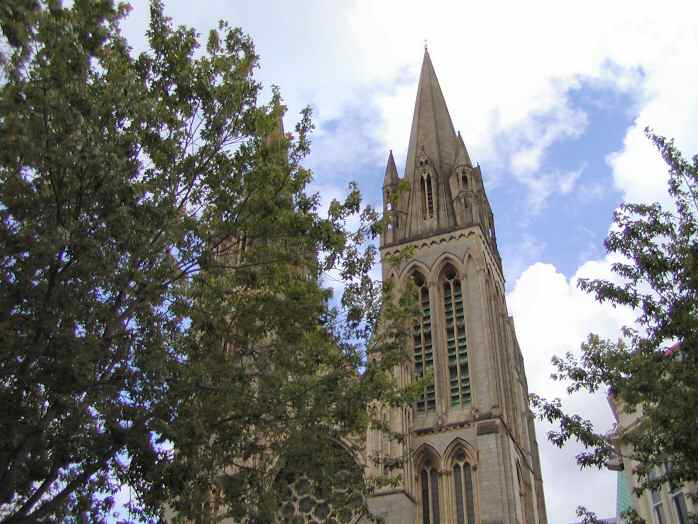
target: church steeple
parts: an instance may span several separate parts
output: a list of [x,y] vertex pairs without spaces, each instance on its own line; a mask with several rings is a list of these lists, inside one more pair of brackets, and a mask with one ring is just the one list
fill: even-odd
[[458,141],[429,53],[425,47],[414,111],[407,157],[406,176],[411,176],[419,160],[418,156],[423,153],[429,158],[439,172],[446,171],[449,167],[453,167]]
[[389,434],[377,428],[368,432],[366,450],[368,476],[389,475],[395,481],[369,498],[369,509],[388,524],[547,523],[540,466],[522,356],[511,319],[506,308],[504,278],[497,248],[493,216],[485,191],[480,166],[473,164],[460,134],[455,131],[429,55],[425,50],[415,105],[406,164],[401,178],[390,153],[383,182],[384,220],[380,247],[383,282],[390,281],[398,291],[414,286],[418,303],[405,350],[413,357],[393,370],[396,383],[405,385],[420,381],[413,408],[377,405],[377,416],[394,432],[405,436],[398,443],[392,441]]
[[381,241],[384,246],[427,237],[472,226],[480,226],[484,237],[498,259],[493,217],[485,191],[479,166],[473,166],[468,152],[460,133],[456,133],[428,51],[425,49],[417,91],[404,175],[407,188],[399,194],[396,205],[387,199],[395,200],[394,196],[400,180],[391,153],[384,181],[384,211],[389,212],[391,226]]

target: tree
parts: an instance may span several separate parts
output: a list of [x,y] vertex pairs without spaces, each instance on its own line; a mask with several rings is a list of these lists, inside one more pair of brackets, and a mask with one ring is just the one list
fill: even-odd
[[[657,135],[647,128],[646,133],[666,162],[669,172],[669,193],[673,200],[673,208],[665,209],[659,204],[624,204],[614,213],[614,225],[605,242],[606,251],[622,258],[611,267],[619,280],[580,280],[580,288],[595,295],[597,301],[634,308],[638,315],[634,326],[624,328],[617,341],[605,340],[592,334],[582,346],[580,359],[568,353],[565,358],[554,358],[555,379],[569,381],[568,392],[586,391],[594,393],[605,386],[629,414],[637,410],[643,414],[638,430],[622,434],[623,443],[633,450],[632,458],[642,465],[633,472],[640,482],[640,491],[655,488],[665,482],[676,484],[698,480],[698,442],[695,437],[698,408],[698,243],[698,154],[690,162],[683,158],[673,141]],[[549,440],[561,447],[572,437],[585,445],[586,451],[576,457],[579,465],[604,467],[615,459],[618,449],[610,438],[596,432],[590,422],[562,410],[559,400],[549,401],[536,397],[534,402],[541,417],[560,424],[559,430],[548,433]],[[653,469],[661,474],[649,477]],[[672,468],[656,468],[669,463]]]
[[[82,515],[99,522],[112,510],[114,492],[127,483],[136,495],[132,511],[142,519],[156,519],[168,505],[184,518],[206,523],[230,517],[258,522],[270,521],[284,494],[273,486],[285,457],[306,457],[310,476],[329,490],[341,481],[364,494],[367,487],[361,475],[337,478],[346,461],[337,450],[352,454],[352,435],[362,435],[371,420],[370,404],[374,401],[400,403],[405,396],[391,383],[389,370],[404,357],[404,301],[388,301],[379,318],[383,289],[367,277],[377,252],[371,244],[381,225],[353,186],[344,202],[332,202],[327,219],[318,215],[319,198],[306,192],[312,174],[300,165],[309,148],[310,113],[306,110],[292,135],[278,128],[284,109],[277,89],[268,104],[259,103],[260,86],[252,76],[258,62],[251,39],[222,21],[201,51],[194,30],[172,26],[158,0],[152,1],[147,51],[134,58],[118,27],[129,7],[106,0],[77,0],[67,9],[56,1],[10,0],[0,8],[2,78],[0,92],[0,434],[0,523],[75,521]],[[318,276],[335,270],[346,286],[341,301],[333,308]],[[361,216],[359,229],[350,232],[345,225],[352,214]]]

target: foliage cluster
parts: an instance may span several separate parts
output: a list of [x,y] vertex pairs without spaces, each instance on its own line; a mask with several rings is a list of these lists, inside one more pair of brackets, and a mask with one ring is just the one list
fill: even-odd
[[[305,456],[313,477],[332,487],[337,442],[350,453],[370,422],[373,402],[401,403],[405,398],[390,379],[390,369],[404,358],[406,302],[388,302],[379,318],[383,289],[367,275],[377,255],[372,242],[380,227],[375,212],[363,206],[354,186],[344,202],[333,202],[326,217],[319,216],[319,197],[308,192],[311,175],[300,163],[309,150],[310,112],[305,110],[292,135],[278,127],[284,111],[278,89],[267,104],[259,103],[261,86],[252,75],[259,61],[249,36],[223,22],[210,33],[203,50],[193,29],[173,26],[158,0],[151,2],[148,50],[135,57],[118,28],[129,7],[109,0],[75,0],[67,9],[56,0],[8,0],[0,8],[0,278],[0,523],[102,520],[112,511],[114,494],[125,484],[134,490],[133,514],[144,520],[159,518],[166,503],[182,517],[205,523],[227,517],[269,522],[279,502],[272,485],[285,456]],[[346,287],[341,302],[330,308],[330,293],[318,283],[325,272],[337,273]],[[348,219],[358,214],[359,229],[348,230]]]
[[[569,394],[579,391],[595,392],[606,388],[619,408],[627,414],[638,413],[642,415],[631,430],[606,435],[596,432],[590,421],[564,412],[559,400],[548,401],[537,396],[533,399],[540,417],[559,424],[559,430],[550,432],[548,436],[555,445],[562,446],[572,438],[582,443],[587,450],[577,456],[578,465],[604,467],[621,459],[626,466],[635,465],[632,470],[638,481],[638,494],[647,489],[656,489],[663,484],[676,485],[698,481],[698,441],[695,437],[698,421],[698,155],[687,161],[672,141],[657,135],[648,129],[646,133],[668,166],[669,190],[673,205],[667,209],[658,204],[623,204],[614,214],[614,225],[605,243],[608,253],[618,256],[619,261],[613,264],[614,280],[580,280],[580,288],[594,295],[598,301],[631,308],[638,313],[635,325],[624,328],[618,341],[607,340],[592,334],[582,346],[580,358],[568,353],[565,358],[554,358],[555,379],[567,381]],[[579,516],[592,517],[582,507]]]

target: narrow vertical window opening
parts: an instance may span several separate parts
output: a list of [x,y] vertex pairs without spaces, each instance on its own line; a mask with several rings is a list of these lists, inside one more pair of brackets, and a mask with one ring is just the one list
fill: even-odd
[[475,524],[474,490],[473,486],[472,471],[470,464],[464,464],[464,473],[465,487],[467,510],[468,524]]
[[672,497],[677,515],[678,520],[678,524],[688,524],[688,514],[684,494],[680,491],[671,495]]
[[[434,355],[432,337],[431,314],[429,291],[424,277],[416,271],[413,276],[415,283],[418,288],[421,311],[413,326],[414,373],[417,378],[421,378],[434,368]],[[423,414],[436,410],[436,394],[434,377],[425,387],[423,396],[418,399],[416,405],[416,412]]]
[[469,405],[471,398],[471,392],[469,372],[468,349],[465,328],[464,308],[461,283],[454,268],[449,264],[444,270],[442,280],[446,336],[448,360],[450,401],[452,407],[457,407]]
[[430,469],[429,473],[431,484],[431,495],[433,523],[437,524],[440,522],[439,507],[438,480],[438,476],[434,470]]
[[429,218],[433,218],[434,213],[433,198],[432,186],[432,182],[430,174],[426,176],[427,202],[427,206],[428,214]]
[[463,499],[464,499],[463,493],[462,470],[461,466],[458,463],[454,465],[453,472],[455,486],[454,488],[456,503],[456,519],[457,524],[466,524]]
[[429,484],[428,473],[426,469],[422,469],[420,478],[422,499],[422,520],[423,524],[430,524],[430,515],[429,492]]
[[453,467],[454,490],[456,509],[456,524],[475,524],[474,490],[471,465],[466,461],[466,457],[463,450],[459,450],[455,457],[455,463]]
[[438,473],[431,463],[427,461],[420,472],[422,520],[422,524],[440,524],[439,493],[438,483],[439,483]]

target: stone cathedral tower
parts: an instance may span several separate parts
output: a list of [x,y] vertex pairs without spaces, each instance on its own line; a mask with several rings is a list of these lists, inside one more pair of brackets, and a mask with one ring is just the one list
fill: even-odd
[[480,167],[472,164],[460,134],[456,134],[428,53],[425,49],[414,112],[404,176],[400,179],[391,151],[384,178],[384,211],[391,223],[381,239],[381,258],[412,248],[415,254],[397,269],[383,265],[383,279],[392,279],[403,286],[411,278],[420,290],[421,316],[415,321],[412,338],[413,366],[395,371],[404,384],[416,376],[434,376],[412,409],[384,408],[383,419],[407,437],[402,445],[388,440],[378,431],[370,431],[367,437],[367,454],[380,460],[369,463],[369,474],[390,473],[390,464],[401,458],[399,486],[379,490],[370,500],[371,510],[389,523],[414,524],[547,524],[538,452],[523,363],[512,320],[507,313],[501,260],[498,252],[493,216],[484,188]]

